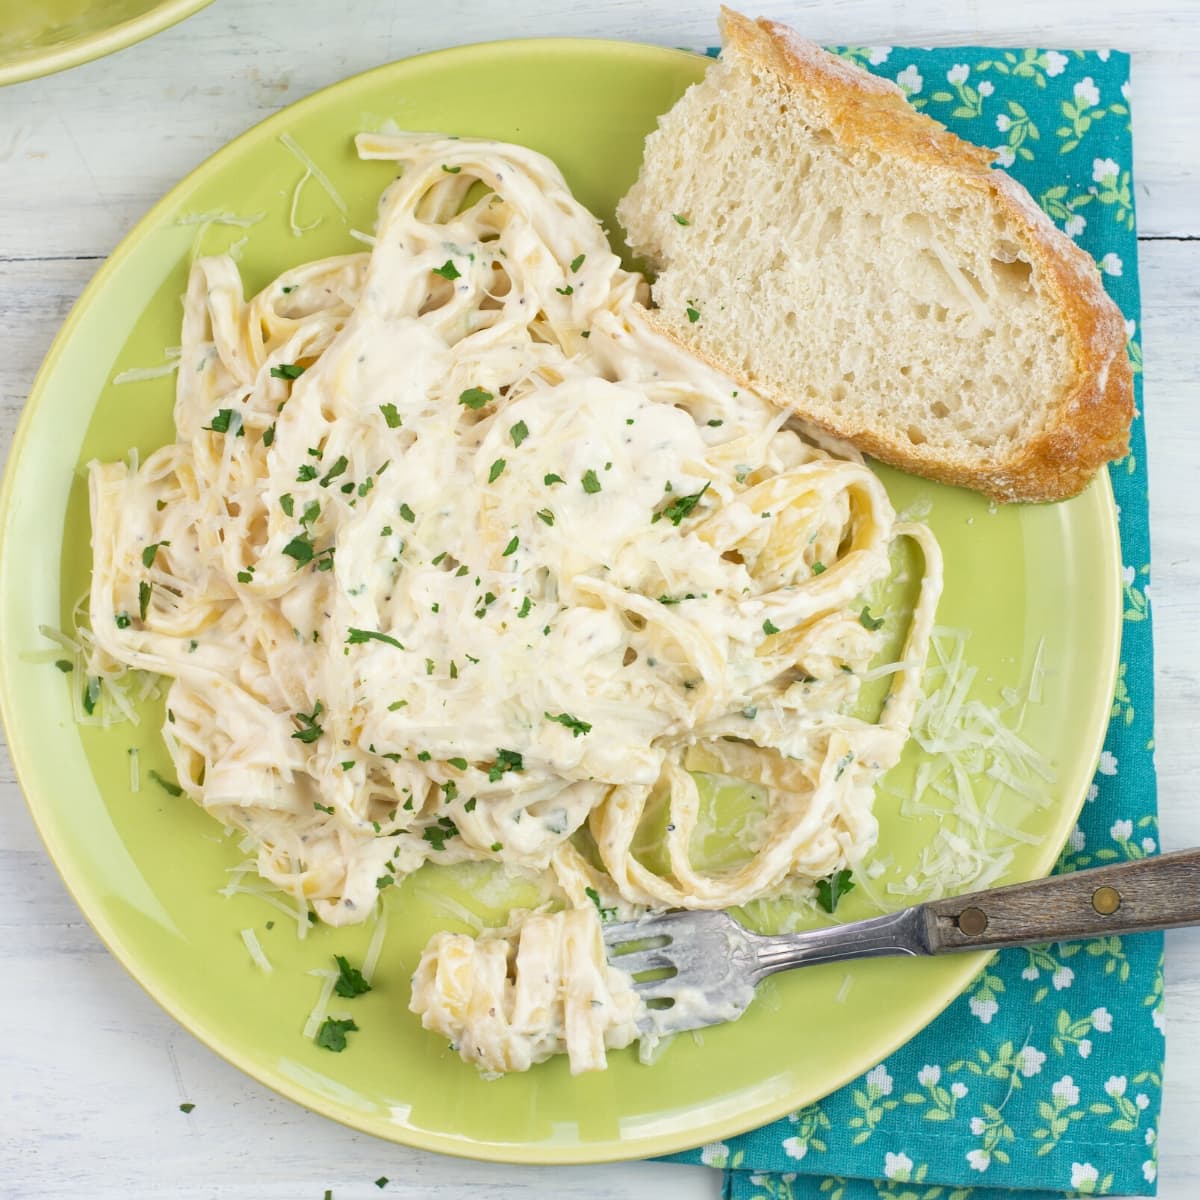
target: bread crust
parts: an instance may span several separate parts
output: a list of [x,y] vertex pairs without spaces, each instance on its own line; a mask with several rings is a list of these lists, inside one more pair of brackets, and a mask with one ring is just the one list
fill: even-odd
[[[833,136],[888,156],[905,156],[940,172],[952,173],[958,185],[984,192],[990,205],[1003,210],[1024,236],[1023,250],[1039,270],[1042,282],[1065,327],[1071,368],[1042,430],[1007,457],[982,466],[869,429],[842,426],[812,417],[791,395],[775,394],[754,378],[741,381],[884,462],[939,481],[980,491],[999,501],[1055,501],[1078,494],[1105,463],[1126,454],[1133,411],[1133,387],[1122,315],[1105,291],[1094,261],[1052,223],[1024,188],[1004,172],[990,167],[994,152],[966,142],[909,105],[901,89],[829,53],[779,23],[763,19],[755,21],[723,7],[720,26],[726,43],[789,86],[815,97],[825,109]],[[658,319],[655,326],[686,345],[687,340]],[[737,379],[740,373],[727,363],[712,363]]]

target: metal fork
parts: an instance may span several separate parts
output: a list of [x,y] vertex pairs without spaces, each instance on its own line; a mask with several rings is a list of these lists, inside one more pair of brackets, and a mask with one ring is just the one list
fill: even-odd
[[[632,922],[606,924],[603,931],[610,964],[635,976],[634,987],[646,1005],[638,1026],[643,1034],[662,1036],[737,1019],[752,1002],[756,985],[769,975],[797,967],[875,956],[923,956],[1118,934],[1200,924],[1200,849],[1190,849],[1147,859],[928,902],[876,918],[794,934],[760,935],[749,931],[723,911],[677,911]],[[655,979],[637,979],[653,971],[661,974]]]

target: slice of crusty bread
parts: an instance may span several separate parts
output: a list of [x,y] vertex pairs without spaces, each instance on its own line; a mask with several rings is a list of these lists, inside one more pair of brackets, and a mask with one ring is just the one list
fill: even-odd
[[999,500],[1057,500],[1077,493],[1106,461],[1126,453],[1133,403],[1123,319],[1104,291],[1093,260],[1054,227],[1020,184],[988,165],[993,152],[964,142],[909,106],[900,89],[820,49],[779,24],[722,11],[725,47],[720,61],[676,103],[648,138],[639,179],[617,208],[631,247],[659,271],[653,287],[656,323],[686,346],[755,390],[884,461],[931,478],[980,490]]

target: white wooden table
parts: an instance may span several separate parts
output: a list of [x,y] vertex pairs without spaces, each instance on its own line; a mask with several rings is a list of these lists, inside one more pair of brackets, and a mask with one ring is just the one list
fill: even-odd
[[[327,1188],[337,1197],[457,1197],[472,1189],[487,1197],[715,1197],[719,1176],[702,1168],[649,1164],[543,1169],[474,1165],[365,1138],[279,1098],[220,1060],[165,1016],[101,946],[58,880],[34,832],[6,755],[0,746],[0,1198],[115,1200],[133,1196],[234,1200],[320,1200]],[[0,460],[4,455],[41,357],[70,306],[102,260],[158,196],[232,137],[287,103],[353,73],[414,53],[468,41],[543,35],[595,36],[699,47],[715,42],[715,0],[624,0],[401,3],[387,0],[218,0],[209,9],[142,45],[62,75],[0,90]],[[1159,765],[1164,850],[1200,844],[1200,808],[1190,791],[1200,776],[1200,492],[1200,157],[1200,5],[1197,0],[1056,0],[1008,0],[998,6],[976,0],[760,0],[752,9],[787,21],[825,42],[1114,46],[1135,52],[1135,135],[1154,535]],[[1200,930],[1169,935],[1167,1077],[1161,1138],[1160,1193],[1169,1200],[1193,1200],[1200,1188]],[[198,1104],[190,1118],[176,1108],[185,1098]],[[382,1194],[371,1182],[385,1174],[392,1182]]]

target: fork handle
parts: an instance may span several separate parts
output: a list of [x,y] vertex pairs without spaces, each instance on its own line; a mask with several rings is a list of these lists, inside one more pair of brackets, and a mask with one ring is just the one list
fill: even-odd
[[1190,849],[1154,857],[921,904],[929,953],[935,954],[1154,930],[1189,925],[1200,925],[1200,849]]

